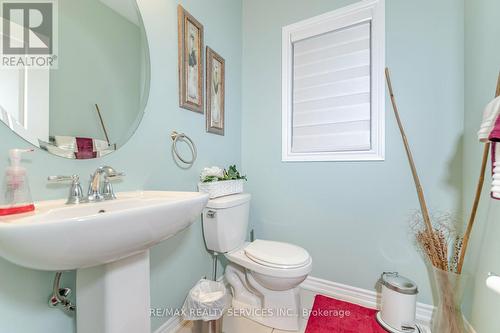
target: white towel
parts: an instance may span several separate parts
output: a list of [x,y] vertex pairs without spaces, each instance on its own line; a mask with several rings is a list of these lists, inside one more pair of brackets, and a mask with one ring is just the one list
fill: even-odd
[[67,136],[55,136],[55,142],[56,146],[64,150],[67,150],[73,152],[78,152],[77,142],[75,137]]
[[47,144],[45,147],[47,150],[49,152],[57,156],[58,156],[70,159],[76,159],[75,154],[73,151],[65,149],[61,149],[60,147],[54,146],[50,144]]
[[107,141],[97,139],[93,139],[93,141],[94,151],[97,152],[103,151],[109,149],[109,145]]
[[492,144],[492,157],[493,167],[494,165],[492,172],[493,173],[492,178],[493,178],[491,190],[491,197],[494,199],[500,200],[500,146],[498,143],[494,142]]
[[498,117],[500,114],[500,97],[497,98],[490,102],[486,107],[483,113],[483,120],[481,124],[480,129],[478,132],[478,139],[482,142],[487,142],[490,134],[494,127]]

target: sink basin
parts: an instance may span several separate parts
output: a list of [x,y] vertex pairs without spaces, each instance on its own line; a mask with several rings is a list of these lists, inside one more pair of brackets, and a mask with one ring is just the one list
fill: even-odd
[[145,192],[118,193],[116,200],[76,205],[65,205],[66,200],[56,200],[35,203],[36,208],[35,212],[0,218],[0,256],[18,265],[38,270],[57,271],[76,270],[77,308],[77,333],[105,332],[110,333],[151,333],[151,323],[149,314],[150,302],[150,271],[149,248],[171,237],[192,224],[201,213],[208,201],[208,194],[184,192]]
[[18,265],[39,270],[56,271],[75,270],[107,264],[140,253],[169,238],[191,225],[200,214],[208,200],[208,195],[194,192],[130,192],[117,194],[117,200],[71,206],[65,205],[65,200],[46,201],[36,203],[36,212],[0,218],[0,256]]

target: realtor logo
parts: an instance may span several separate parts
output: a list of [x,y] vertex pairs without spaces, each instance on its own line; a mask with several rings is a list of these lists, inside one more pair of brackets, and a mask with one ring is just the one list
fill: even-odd
[[2,44],[1,48],[2,52],[2,66],[11,67],[53,67],[57,58],[55,54],[57,38],[57,3],[53,0],[38,1],[36,0],[27,1],[13,0],[0,0],[2,13]]

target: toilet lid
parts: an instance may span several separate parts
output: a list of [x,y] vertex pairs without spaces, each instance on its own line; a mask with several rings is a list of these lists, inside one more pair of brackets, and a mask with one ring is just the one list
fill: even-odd
[[245,247],[245,255],[252,260],[260,264],[271,267],[284,268],[295,268],[305,266],[310,260],[310,256],[308,252],[302,248],[298,246],[286,243],[262,240],[256,240]]

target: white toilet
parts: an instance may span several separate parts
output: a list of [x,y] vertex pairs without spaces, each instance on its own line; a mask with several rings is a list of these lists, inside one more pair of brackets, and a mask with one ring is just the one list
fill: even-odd
[[312,269],[312,259],[306,250],[291,244],[261,240],[256,240],[250,243],[246,241],[251,196],[247,194],[238,194],[210,200],[203,214],[203,225],[205,241],[208,249],[218,253],[223,253],[230,262],[226,268],[225,277],[231,287],[233,294],[233,309],[234,315],[244,316],[267,326],[278,329],[294,331],[299,330],[300,314],[299,284],[303,282]]

